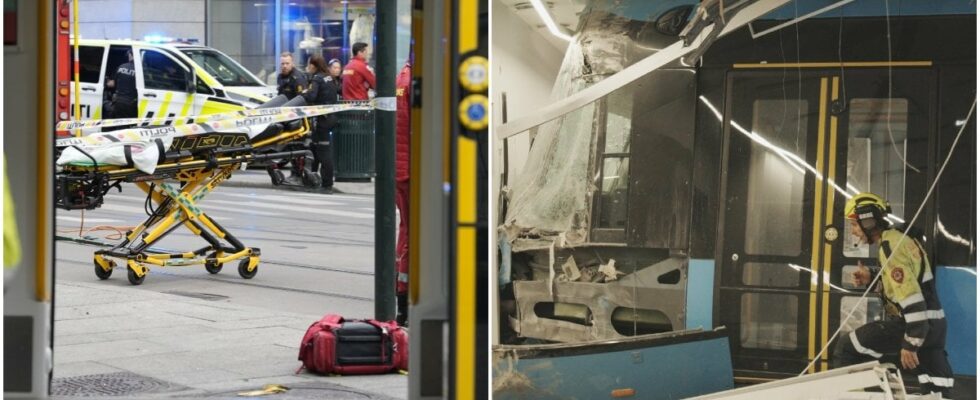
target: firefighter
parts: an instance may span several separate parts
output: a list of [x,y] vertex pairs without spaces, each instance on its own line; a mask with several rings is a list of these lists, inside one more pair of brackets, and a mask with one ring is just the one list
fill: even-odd
[[[337,118],[335,114],[317,116],[313,133],[314,163],[313,170],[319,168],[322,181],[321,187],[325,193],[333,193],[334,180],[330,144],[330,132],[337,123]],[[310,58],[306,71],[311,77],[310,87],[302,93],[308,105],[323,105],[336,104],[338,100],[338,87],[329,72],[328,65],[321,56],[316,55]]]
[[409,209],[409,199],[411,122],[410,118],[411,108],[411,58],[409,58],[396,79],[396,206],[399,212],[399,230],[397,238],[396,255],[396,265],[397,269],[396,286],[397,309],[396,322],[402,326],[406,326],[408,319],[408,285],[409,259],[408,255]]
[[[848,200],[844,211],[852,233],[865,243],[877,244],[886,314],[885,320],[868,323],[841,337],[836,346],[833,360],[835,367],[880,359],[886,354],[899,353],[901,367],[914,373],[925,393],[938,392],[947,398],[953,385],[952,371],[945,350],[945,340],[947,325],[937,292],[933,272],[924,249],[919,240],[893,227],[885,217],[892,212],[888,202],[873,193],[861,193]],[[860,285],[868,285],[877,272],[861,265],[852,277]]]
[[294,67],[292,54],[289,52],[282,52],[280,59],[280,63],[281,71],[277,78],[277,94],[284,95],[291,100],[300,93],[307,87],[307,80],[305,74]]
[[353,57],[346,66],[343,71],[342,86],[342,96],[344,100],[369,100],[369,94],[368,90],[376,88],[376,83],[375,76],[366,63],[365,58],[368,51],[368,44],[359,42],[352,45],[352,53]]

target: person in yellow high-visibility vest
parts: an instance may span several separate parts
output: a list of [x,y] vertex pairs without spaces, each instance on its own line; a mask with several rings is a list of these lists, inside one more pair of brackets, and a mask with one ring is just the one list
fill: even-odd
[[[915,372],[924,393],[938,392],[947,398],[953,385],[952,371],[945,350],[945,340],[947,325],[937,292],[933,272],[927,255],[919,240],[893,227],[885,217],[892,212],[890,205],[880,196],[870,193],[859,193],[845,203],[845,216],[849,221],[852,233],[864,242],[879,245],[878,257],[881,269],[882,293],[888,311],[885,320],[865,324],[838,340],[832,362],[837,366],[848,365],[881,358],[888,354],[898,353],[902,368]],[[854,274],[855,282],[868,285],[876,272],[863,265]]]

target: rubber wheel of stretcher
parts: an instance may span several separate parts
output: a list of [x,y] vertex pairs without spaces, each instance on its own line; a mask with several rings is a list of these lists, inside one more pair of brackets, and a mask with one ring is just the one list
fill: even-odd
[[110,278],[112,271],[115,266],[115,262],[111,260],[108,260],[111,267],[108,271],[102,268],[97,261],[94,261],[95,271],[96,276],[101,280],[106,280]]
[[321,187],[322,179],[319,174],[320,173],[310,171],[305,168],[302,173],[302,181],[305,187],[316,188]]
[[272,183],[274,186],[278,186],[282,184],[285,180],[286,179],[282,171],[280,170],[270,170],[269,172],[271,179]]
[[133,269],[128,267],[127,269],[129,282],[133,285],[138,285],[142,284],[145,278],[145,275],[141,277],[137,275],[136,271]]
[[[205,261],[205,269],[211,274],[217,274],[221,271],[223,267],[223,263],[219,263],[210,261]],[[210,258],[215,258],[218,256],[213,253],[208,256]]]
[[251,279],[257,274],[258,270],[258,265],[250,272],[248,271],[249,259],[251,258],[245,258],[240,261],[238,267],[238,271],[241,277],[245,279]]

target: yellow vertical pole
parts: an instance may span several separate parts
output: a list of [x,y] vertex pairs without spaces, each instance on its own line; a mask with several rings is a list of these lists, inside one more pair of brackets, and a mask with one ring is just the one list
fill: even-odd
[[[75,121],[82,121],[82,94],[81,79],[78,78],[79,65],[83,61],[78,58],[78,40],[81,39],[78,35],[78,0],[74,0],[71,10],[71,17],[74,27],[75,40],[73,40],[75,47],[75,62],[73,68],[75,76]],[[82,136],[82,130],[80,128],[75,130],[75,136]]]
[[[80,37],[79,33],[78,0],[73,0],[73,34],[74,38],[73,43],[74,63],[73,67],[74,81],[74,87],[75,91],[74,96],[74,121],[81,121],[80,108],[80,72],[79,43]],[[75,136],[77,137],[81,136],[81,130],[80,128],[76,130]]]

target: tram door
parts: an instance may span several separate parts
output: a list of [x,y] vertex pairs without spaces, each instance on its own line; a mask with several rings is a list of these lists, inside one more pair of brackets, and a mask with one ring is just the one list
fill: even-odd
[[[755,70],[737,70],[729,75],[725,121],[726,125],[722,215],[717,257],[721,271],[719,289],[718,322],[731,328],[733,361],[737,377],[770,377],[801,372],[818,353],[856,303],[857,309],[845,332],[881,316],[882,304],[873,296],[859,300],[864,288],[855,286],[850,276],[859,263],[876,264],[877,249],[859,243],[849,232],[842,214],[845,200],[856,193],[870,190],[890,199],[896,223],[911,218],[924,195],[933,172],[929,148],[933,74],[926,64],[912,67],[893,66],[890,97],[888,68],[779,69],[760,67]],[[828,370],[832,346],[809,371]],[[929,218],[920,217],[917,226],[928,226]]]

